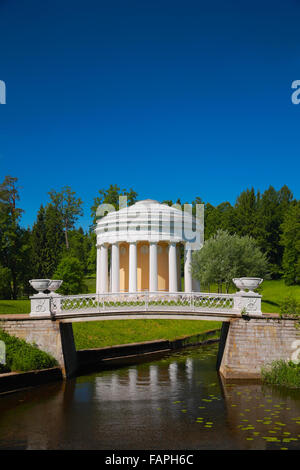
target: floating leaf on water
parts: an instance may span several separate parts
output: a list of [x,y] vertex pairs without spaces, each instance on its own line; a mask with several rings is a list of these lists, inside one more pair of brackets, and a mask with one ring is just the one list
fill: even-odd
[[280,442],[280,441],[277,437],[273,437],[267,436],[262,438],[264,439],[268,442]]

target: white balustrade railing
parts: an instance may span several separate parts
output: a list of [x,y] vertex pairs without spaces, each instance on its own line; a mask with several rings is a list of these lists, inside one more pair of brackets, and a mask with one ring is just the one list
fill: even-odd
[[[253,290],[263,281],[259,278],[239,278],[233,280],[240,290],[234,294],[225,294],[194,292],[152,292],[146,291],[133,293],[131,292],[71,295],[63,296],[54,292],[63,281],[35,280],[30,281],[35,289],[40,292],[31,297],[31,316],[47,316],[58,317],[62,315],[70,315],[95,313],[104,314],[116,312],[170,312],[175,311],[180,313],[189,312],[205,312],[205,314],[227,314],[238,315],[242,314],[249,315],[262,315],[261,308],[261,296]],[[51,290],[50,294],[42,293],[41,288]],[[47,287],[43,283],[41,286],[41,281],[48,282]]]
[[82,295],[52,296],[50,302],[50,310],[53,315],[68,313],[106,313],[116,311],[126,311],[130,312],[139,311],[212,311],[219,311],[233,313],[234,309],[234,294],[193,293],[188,293],[178,292],[174,293],[164,292],[147,292],[131,293],[125,292],[123,293],[89,294]]

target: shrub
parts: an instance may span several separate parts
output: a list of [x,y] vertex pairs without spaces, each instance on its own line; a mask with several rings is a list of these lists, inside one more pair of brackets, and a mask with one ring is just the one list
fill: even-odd
[[12,336],[0,329],[0,339],[5,343],[6,349],[6,365],[0,364],[0,372],[19,371],[38,370],[53,367],[57,365],[57,360],[47,353],[39,349],[36,345],[32,345],[14,336]]
[[271,365],[261,369],[262,378],[265,383],[290,388],[300,388],[300,363],[297,364],[291,361],[278,360],[271,363]]
[[300,302],[296,299],[292,297],[287,297],[281,302],[280,307],[280,315],[283,316],[288,316],[299,317],[300,315]]
[[53,276],[54,279],[59,279],[63,280],[62,285],[58,291],[58,292],[65,295],[72,294],[78,294],[84,291],[86,287],[84,283],[84,275],[83,268],[81,262],[77,258],[73,257],[64,257],[60,262],[58,266],[56,271]]
[[227,232],[219,229],[216,234],[205,242],[202,249],[194,252],[192,259],[192,273],[193,277],[205,285],[217,283],[219,288],[225,283],[227,293],[232,283],[232,279],[243,276],[266,276],[268,269],[268,263],[265,254],[263,254],[253,239],[247,236],[240,237],[236,234],[232,235]]

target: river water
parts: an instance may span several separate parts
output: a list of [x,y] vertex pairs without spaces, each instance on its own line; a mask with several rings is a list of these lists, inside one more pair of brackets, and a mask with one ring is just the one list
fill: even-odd
[[257,384],[225,384],[215,370],[217,345],[212,344],[165,355],[158,360],[78,377],[63,383],[59,382],[0,397],[0,449],[57,449],[154,450],[165,449],[171,450],[184,449],[300,449],[300,393],[284,391]]

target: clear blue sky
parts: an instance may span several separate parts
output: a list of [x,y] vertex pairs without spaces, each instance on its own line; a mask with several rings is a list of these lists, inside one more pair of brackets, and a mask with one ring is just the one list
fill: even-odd
[[300,0],[253,0],[249,1],[199,0],[84,0],[0,0],[0,79],[5,81],[7,88],[7,105],[0,105],[0,155],[1,181],[7,173],[19,178],[21,199],[20,205],[25,211],[22,222],[25,226],[34,222],[39,205],[48,201],[47,191],[69,185],[83,199],[85,215],[80,222],[86,229],[90,223],[90,207],[99,189],[114,184],[137,191],[140,199],[149,198],[160,200],[181,198],[182,202],[191,202],[197,196],[215,205],[226,200],[233,203],[242,190],[252,186],[262,191],[272,184],[277,190],[286,183],[299,199],[299,175],[300,107],[291,103],[291,82],[300,78]]

